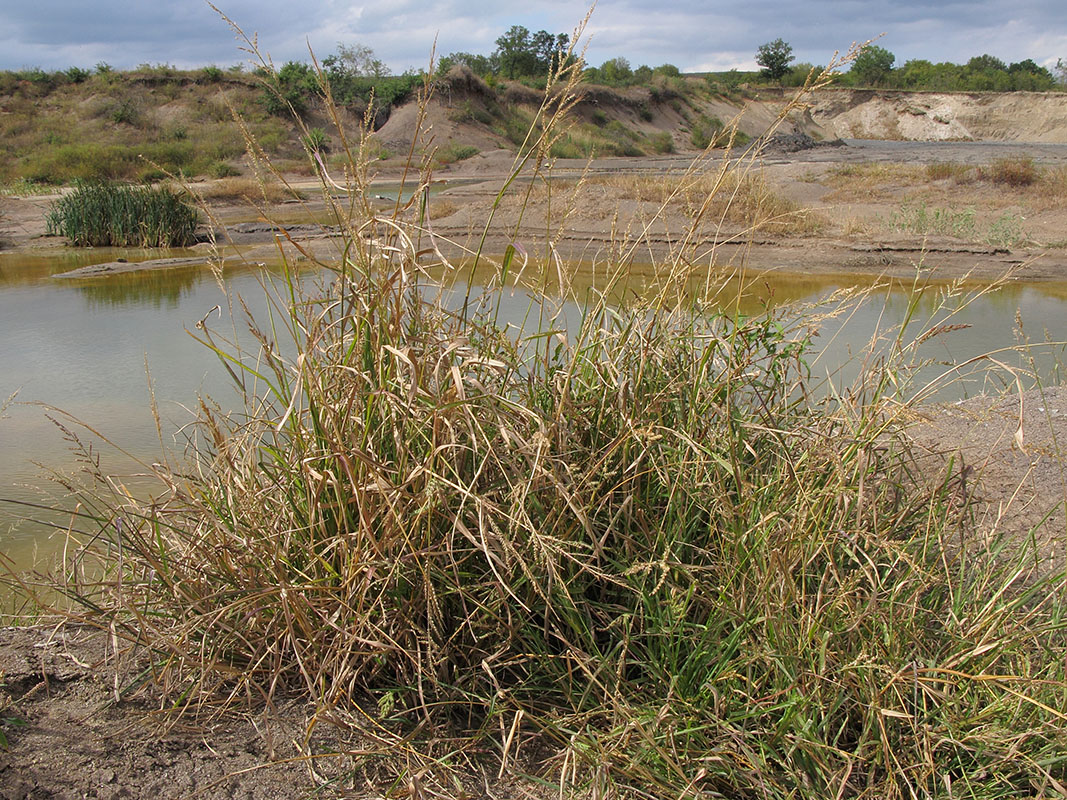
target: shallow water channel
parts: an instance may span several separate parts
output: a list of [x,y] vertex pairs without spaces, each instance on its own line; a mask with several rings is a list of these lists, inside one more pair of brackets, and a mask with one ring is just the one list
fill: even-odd
[[[224,406],[234,395],[217,358],[190,335],[199,319],[212,315],[214,331],[226,329],[227,294],[241,296],[254,312],[264,309],[263,270],[229,269],[221,288],[208,268],[143,271],[77,282],[53,280],[51,276],[77,267],[127,257],[131,260],[181,254],[108,251],[0,255],[0,403],[10,397],[0,421],[0,545],[9,562],[23,568],[61,547],[62,537],[41,521],[48,514],[37,507],[62,502],[61,490],[47,478],[49,470],[75,476],[85,468],[63,427],[92,445],[92,459],[99,458],[103,471],[126,475],[135,472],[130,456],[149,462],[160,460],[161,447],[180,454],[182,437],[175,433],[192,420],[199,392],[207,394]],[[932,337],[921,346],[920,355],[932,361],[919,383],[946,372],[945,361],[963,362],[984,353],[998,353],[1000,362],[1028,368],[1031,354],[1044,381],[1058,380],[1065,352],[1059,343],[1067,339],[1067,284],[1013,284],[968,305],[951,323],[971,326]],[[908,310],[908,294],[900,287],[880,290],[839,318],[825,323],[809,361],[815,376],[831,375],[837,386],[847,386],[856,372],[856,358],[875,331],[896,325]],[[835,290],[855,284],[855,279],[776,275],[753,281],[740,307],[744,313],[758,313],[767,301],[821,303]],[[954,381],[936,397],[943,400],[1000,388],[1012,380],[1004,371]],[[915,307],[916,324],[937,324],[945,287],[929,286]],[[159,431],[152,414],[146,364],[161,419]],[[511,297],[515,315],[521,315],[529,304],[520,292]],[[1026,338],[1035,344],[1027,354],[1004,352]],[[721,294],[724,303],[736,298],[737,288],[729,285]],[[114,446],[101,444],[96,434],[110,440]]]

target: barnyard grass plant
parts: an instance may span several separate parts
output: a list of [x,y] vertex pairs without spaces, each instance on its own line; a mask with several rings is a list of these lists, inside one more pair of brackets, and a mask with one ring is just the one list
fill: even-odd
[[[67,588],[81,616],[150,654],[150,674],[176,709],[304,696],[322,719],[366,727],[410,753],[429,735],[449,739],[452,765],[479,751],[497,770],[536,770],[565,796],[842,798],[1005,797],[1060,793],[1067,778],[1064,608],[1061,590],[1010,559],[953,546],[969,523],[958,482],[918,480],[899,419],[907,402],[892,359],[873,359],[856,392],[818,390],[806,367],[812,319],[785,310],[748,317],[722,309],[706,256],[715,244],[697,230],[725,214],[711,198],[693,210],[693,229],[654,271],[654,285],[626,289],[629,266],[642,248],[640,231],[607,254],[602,285],[579,296],[550,243],[509,245],[500,260],[485,251],[494,223],[492,211],[469,246],[435,238],[419,191],[384,216],[367,206],[367,133],[351,142],[340,125],[331,134],[350,161],[344,176],[322,173],[324,194],[343,231],[335,258],[319,258],[321,278],[286,269],[269,319],[249,320],[245,345],[202,322],[197,333],[231,371],[245,405],[229,415],[204,400],[190,463],[152,466],[162,490],[148,503],[108,485],[80,500],[95,529]],[[564,133],[581,61],[564,59],[499,197],[550,184],[551,148]],[[733,186],[758,157],[758,140],[726,160],[708,150],[677,183],[677,198],[695,181],[710,193]],[[519,277],[529,288],[525,323],[509,324],[499,310]],[[419,766],[421,787],[450,767],[428,757]],[[547,759],[515,759],[533,736]],[[406,179],[428,185],[430,157]],[[492,274],[482,287],[465,282],[488,265]],[[445,257],[446,244],[468,254],[462,264]],[[803,89],[796,102],[830,78],[826,72]]]

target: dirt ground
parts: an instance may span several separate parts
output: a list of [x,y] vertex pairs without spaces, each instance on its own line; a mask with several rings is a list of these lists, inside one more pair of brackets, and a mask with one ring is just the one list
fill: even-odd
[[[0,630],[0,729],[9,743],[0,753],[0,798],[225,798],[434,796],[416,781],[390,785],[405,751],[394,748],[396,762],[361,758],[360,753],[383,749],[388,739],[358,740],[323,722],[308,741],[309,710],[298,705],[281,706],[256,716],[166,725],[150,693],[115,700],[114,657],[106,636],[81,628],[26,627]],[[1017,280],[1067,281],[1067,201],[1039,197],[1025,190],[992,190],[980,184],[922,180],[913,170],[931,162],[983,166],[998,158],[1027,157],[1039,166],[1067,170],[1067,144],[850,142],[792,153],[769,151],[757,168],[775,190],[826,220],[815,235],[751,237],[743,244],[750,268],[799,272],[911,275],[921,261],[936,278],[995,278],[1014,268]],[[1062,443],[1067,440],[1067,387],[1052,387],[1027,393],[922,408],[910,430],[917,451],[933,476],[953,457],[986,542],[1001,532],[1021,540],[1033,535],[1041,553],[1040,571],[1063,569],[1067,550],[1064,509],[1067,486]],[[557,164],[555,177],[563,183],[585,173],[598,200],[574,210],[558,246],[567,255],[590,255],[607,247],[620,215],[645,213],[612,184],[597,184],[593,178],[681,172],[690,160],[681,156]],[[974,206],[979,221],[1010,213],[1027,226],[1027,243],[1010,248],[949,237],[922,237],[900,232],[885,223],[910,195],[943,207]],[[433,223],[436,236],[460,241],[497,191],[514,157],[502,150],[481,154],[439,174],[448,182],[432,203],[449,212]],[[8,248],[48,249],[61,243],[44,236],[43,214],[51,198],[0,198],[0,237]],[[494,768],[486,776],[471,774],[466,788],[451,787],[450,794],[495,798],[544,797],[545,788],[514,778],[498,780]],[[246,208],[217,208],[219,215],[238,222],[233,240],[253,252],[274,238],[269,226],[254,224]],[[313,224],[294,230],[312,246],[328,244],[330,231]],[[517,237],[544,230],[537,197],[526,227],[517,225]],[[867,172],[841,176],[844,166],[860,166]],[[104,272],[145,266],[113,263]]]
[[[791,152],[773,147],[743,169],[798,209],[788,217],[802,222],[802,234],[782,233],[772,226],[750,231],[745,225],[706,225],[698,233],[686,258],[724,270],[744,264],[749,271],[911,277],[921,267],[929,279],[950,280],[965,276],[990,281],[1011,272],[1015,281],[1067,281],[1067,144],[1024,144],[1012,142],[918,142],[845,140],[837,146],[818,146]],[[691,222],[680,205],[662,213],[644,184],[679,181],[694,159],[692,154],[554,162],[551,193],[539,184],[528,198],[510,200],[498,208],[486,250],[500,253],[511,240],[535,248],[550,228],[557,251],[565,258],[592,260],[616,248],[621,235],[648,225],[643,244],[644,258],[666,256],[685,234]],[[515,158],[510,151],[492,150],[439,170],[429,216],[436,242],[450,258],[461,259],[471,246]],[[63,240],[45,236],[44,214],[55,196],[0,197],[0,241],[6,249],[41,251],[63,246]],[[300,221],[288,229],[315,254],[330,255],[335,229],[313,221],[325,208],[317,179],[291,176],[291,185],[305,194],[305,200],[278,205],[270,211],[272,219]],[[229,228],[218,237],[251,261],[277,257],[273,228],[262,223],[262,213],[248,204],[213,205],[212,214]],[[1059,185],[1010,188],[973,177],[998,159],[1030,158],[1037,167],[1059,177]],[[135,264],[111,263],[78,271],[77,277],[182,265],[163,260]],[[915,231],[915,215],[963,221],[967,230]],[[949,164],[971,174],[931,181],[922,170],[929,164]],[[376,166],[376,178],[386,188],[402,174],[397,164]],[[712,158],[704,172],[717,171],[721,160]]]

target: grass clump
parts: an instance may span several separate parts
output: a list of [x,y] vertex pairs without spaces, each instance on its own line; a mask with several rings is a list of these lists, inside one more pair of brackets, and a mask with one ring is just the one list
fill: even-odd
[[1037,182],[1039,175],[1038,169],[1031,158],[1002,158],[992,162],[988,169],[988,177],[994,184],[1008,186],[1016,188],[1029,186]]
[[198,217],[196,211],[171,189],[97,183],[79,185],[75,190],[52,204],[47,216],[47,234],[64,236],[75,246],[185,247],[194,242]]
[[896,230],[922,236],[932,234],[948,236],[963,239],[973,239],[976,232],[976,213],[974,208],[967,208],[960,210],[948,208],[930,208],[925,202],[906,200],[901,205],[899,211],[892,213],[889,218],[889,225]]
[[459,162],[470,158],[478,154],[481,151],[475,146],[453,141],[451,141],[434,151],[434,159],[440,165],[447,165]]
[[942,180],[962,180],[967,174],[970,169],[967,165],[950,162],[937,162],[925,165],[924,170],[926,178],[933,181]]
[[[95,524],[81,560],[99,559],[96,570],[70,570],[66,590],[95,623],[146,651],[165,698],[183,707],[296,694],[316,704],[316,719],[360,725],[371,698],[384,754],[402,746],[422,786],[447,764],[414,755],[425,737],[448,742],[450,762],[477,748],[505,768],[524,735],[559,753],[534,766],[566,796],[819,798],[951,796],[956,786],[976,797],[1035,793],[1067,781],[1063,604],[1059,595],[995,553],[954,547],[966,523],[954,482],[918,480],[900,425],[907,374],[877,361],[849,392],[820,396],[807,368],[811,316],[739,315],[715,303],[716,279],[695,256],[706,244],[698,223],[725,213],[707,194],[745,197],[736,159],[709,168],[709,153],[672,181],[662,204],[704,191],[690,231],[655,269],[654,286],[634,286],[629,272],[641,237],[612,251],[603,284],[582,297],[548,241],[542,259],[511,243],[498,261],[483,250],[508,187],[543,185],[582,63],[577,59],[554,80],[466,263],[470,279],[489,266],[485,287],[430,276],[457,272],[414,201],[380,217],[367,205],[366,132],[352,148],[344,200],[324,172],[324,194],[344,233],[337,258],[322,262],[321,280],[302,280],[287,268],[268,327],[249,319],[247,348],[203,322],[198,335],[226,364],[245,403],[240,413],[224,416],[204,401],[192,465],[151,465],[163,489],[150,503],[121,493],[114,481],[81,498],[80,513]],[[534,285],[525,324],[513,325],[499,313],[519,275]]]
[[759,232],[801,236],[814,234],[822,228],[824,220],[820,215],[795,203],[774,190],[761,174],[739,170],[726,173],[710,173],[684,180],[678,186],[660,178],[638,175],[596,176],[589,179],[590,183],[609,186],[619,191],[620,197],[679,209],[689,219],[700,222],[703,227],[734,235],[739,232],[743,235]]

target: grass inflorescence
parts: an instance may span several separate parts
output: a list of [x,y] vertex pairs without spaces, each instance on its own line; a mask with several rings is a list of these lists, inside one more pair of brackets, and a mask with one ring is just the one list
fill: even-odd
[[[383,217],[366,205],[367,137],[350,143],[337,125],[338,149],[350,158],[343,201],[323,169],[325,195],[344,231],[336,259],[323,260],[321,281],[285,274],[269,324],[248,320],[253,344],[243,347],[202,322],[198,335],[229,367],[246,405],[228,416],[204,401],[191,465],[152,465],[162,491],[147,504],[106,484],[81,499],[80,512],[97,523],[81,559],[99,561],[64,587],[90,620],[151,653],[153,678],[177,706],[301,695],[327,720],[365,725],[368,696],[378,707],[376,735],[413,753],[423,735],[457,741],[449,758],[487,746],[503,772],[521,742],[535,735],[556,755],[533,765],[566,795],[653,797],[995,797],[1053,790],[1067,780],[1063,608],[1060,594],[1004,554],[956,546],[969,521],[957,481],[921,479],[900,428],[907,379],[898,362],[874,360],[849,392],[819,392],[806,364],[812,318],[775,312],[749,317],[721,309],[702,236],[683,236],[641,292],[627,282],[640,235],[613,248],[596,291],[574,297],[566,267],[546,240],[541,255],[512,243],[498,261],[482,250],[504,195],[547,185],[551,153],[564,134],[580,60],[554,77],[500,195],[467,255],[469,275],[493,266],[484,289],[429,276],[457,273],[432,233],[421,191]],[[704,155],[655,202],[691,202],[694,232],[728,216],[715,193],[744,197],[744,160]],[[531,288],[525,322],[512,325],[499,311],[519,275]],[[444,761],[423,760],[418,780],[448,769]]]
[[83,183],[54,203],[47,214],[47,228],[49,235],[64,235],[74,246],[177,247],[192,244],[195,240],[195,231],[198,221],[197,212],[177,193],[165,187],[148,187],[101,183]]

